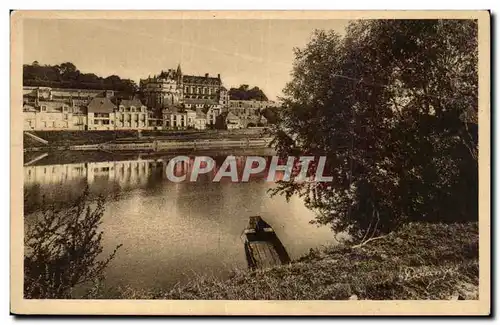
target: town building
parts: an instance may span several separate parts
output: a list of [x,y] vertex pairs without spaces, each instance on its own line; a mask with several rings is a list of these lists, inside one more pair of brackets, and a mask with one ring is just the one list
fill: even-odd
[[116,105],[112,102],[110,98],[106,97],[100,97],[92,99],[88,106],[88,121],[87,130],[115,130],[115,115]]
[[37,100],[62,102],[70,106],[85,106],[95,97],[101,96],[114,97],[114,91],[108,90],[78,89],[67,89],[59,88],[41,87],[23,86],[23,103],[33,105]]
[[163,120],[164,122],[163,127],[167,129],[171,128],[176,129],[186,129],[190,128],[195,129],[202,130],[206,129],[207,121],[206,114],[201,111],[201,109],[193,110],[189,109],[185,110],[180,110],[174,107],[175,108],[165,109],[163,111]]
[[239,129],[243,127],[241,123],[241,119],[237,116],[230,112],[223,114],[223,120],[225,125],[228,130]]
[[86,130],[88,123],[87,107],[95,97],[114,97],[114,91],[78,89],[64,89],[45,87],[31,87],[27,86],[23,88],[23,104],[24,130]]
[[280,103],[273,101],[242,100],[230,100],[229,103],[228,111],[240,118],[240,122],[243,128],[250,127],[263,126],[268,123],[267,119],[262,115],[264,110],[268,108],[275,107],[280,107]]
[[118,109],[115,113],[115,129],[146,129],[149,127],[148,120],[148,114],[147,107],[137,98],[130,100],[121,100],[118,106]]
[[229,104],[228,109],[230,111],[234,114],[240,117],[250,116],[252,115],[256,115],[263,110],[267,108],[281,107],[281,103],[273,101],[268,101],[246,100],[229,100]]
[[77,106],[72,107],[65,103],[48,101],[41,101],[37,100],[33,105],[25,104],[23,106],[24,126],[24,130],[84,130],[87,123],[87,115]]
[[163,110],[162,112],[163,116],[163,127],[169,129],[169,128],[176,129],[186,129],[187,127],[187,113],[185,112],[181,112],[175,107],[171,107],[173,108],[168,108]]
[[[205,130],[208,124],[207,115],[201,111],[197,111],[196,114],[194,125],[194,128],[198,130]],[[215,122],[214,123],[215,125]]]
[[258,127],[262,127],[268,124],[267,120],[264,116],[259,114],[260,115],[247,116],[243,117],[239,117],[240,119],[240,123],[243,128]]

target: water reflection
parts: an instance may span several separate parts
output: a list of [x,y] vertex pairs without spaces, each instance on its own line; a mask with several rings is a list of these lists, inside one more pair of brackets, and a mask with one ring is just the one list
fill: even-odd
[[[44,165],[44,159],[24,168],[24,185],[28,199],[25,205],[26,218],[40,208],[42,202],[64,204],[76,199],[88,183],[91,194],[107,196],[105,214],[103,218],[104,244],[104,254],[119,244],[124,245],[107,270],[107,283],[111,285],[127,285],[140,288],[166,287],[187,281],[194,276],[211,275],[223,277],[236,268],[245,269],[247,265],[241,234],[251,215],[262,215],[273,227],[286,248],[292,259],[306,253],[310,248],[334,242],[333,234],[327,227],[317,228],[308,223],[314,216],[298,197],[293,197],[288,204],[283,197],[270,198],[266,191],[275,184],[265,181],[267,170],[253,176],[248,183],[232,183],[228,176],[218,183],[212,182],[214,175],[227,156],[212,155],[216,163],[215,170],[207,174],[200,174],[197,182],[174,183],[167,179],[165,169],[168,162],[173,156],[151,157],[143,156],[105,161],[91,161]],[[194,157],[188,162],[176,165],[176,173],[189,175]],[[238,170],[242,170],[247,156],[236,156]]]

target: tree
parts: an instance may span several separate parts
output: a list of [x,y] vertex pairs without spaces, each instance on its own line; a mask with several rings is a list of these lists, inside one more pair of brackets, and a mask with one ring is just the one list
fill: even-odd
[[245,84],[244,84],[242,85],[241,85],[237,88],[231,88],[229,91],[229,95],[231,100],[250,100],[267,101],[268,99],[267,97],[262,90],[258,87],[254,87],[250,89],[249,85]]
[[[282,193],[288,197],[294,194],[304,197],[307,206],[319,212],[315,222],[330,225],[335,232],[347,231],[355,238],[363,240],[389,231],[410,220],[451,221],[477,218],[477,135],[474,130],[477,125],[477,26],[474,20],[375,20],[352,22],[343,38],[334,32],[316,31],[305,49],[296,49],[292,79],[285,89],[284,105],[274,132],[274,144],[280,156],[310,155],[327,157],[326,172],[334,178],[332,183],[312,183],[280,182],[272,194]],[[467,121],[463,116],[476,116]]]
[[262,116],[264,116],[268,122],[268,123],[273,124],[277,123],[277,121],[279,114],[279,108],[275,107],[268,107],[262,110]]
[[99,229],[104,209],[104,200],[99,198],[94,209],[87,204],[89,195],[88,188],[79,199],[71,208],[62,210],[52,207],[43,211],[37,220],[33,220],[26,225],[24,271],[24,297],[30,299],[71,298],[72,290],[79,285],[101,279],[105,268],[113,258],[121,245],[117,246],[107,258],[101,258],[102,249],[102,233]]
[[135,82],[129,79],[122,79],[118,76],[114,75],[104,78],[98,76],[92,73],[81,73],[74,64],[70,62],[66,62],[59,65],[51,66],[50,65],[40,66],[36,61],[30,65],[23,65],[23,84],[26,86],[41,86],[63,88],[93,89],[104,90],[113,90],[117,92],[117,97],[122,98],[132,98],[138,92],[138,88]]
[[60,64],[58,67],[61,74],[61,75],[66,76],[76,73],[77,69],[75,65],[72,63],[70,62],[67,62]]

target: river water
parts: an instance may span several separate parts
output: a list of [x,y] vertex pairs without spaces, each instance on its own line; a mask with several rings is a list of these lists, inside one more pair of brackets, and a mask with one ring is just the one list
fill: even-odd
[[[232,271],[248,269],[241,235],[250,215],[260,215],[272,226],[292,259],[300,257],[312,248],[335,243],[334,235],[328,227],[318,227],[309,223],[315,215],[306,208],[300,198],[292,197],[288,203],[283,196],[271,197],[266,190],[275,187],[274,183],[265,181],[266,172],[257,175],[245,183],[233,183],[224,178],[218,183],[212,182],[209,174],[200,176],[197,182],[187,182],[175,183],[168,180],[165,174],[165,166],[169,159],[178,154],[141,154],[117,155],[102,153],[73,154],[68,152],[45,155],[37,154],[25,158],[24,177],[25,201],[25,217],[27,221],[39,212],[42,204],[71,204],[82,192],[87,185],[92,195],[104,195],[106,200],[102,226],[104,254],[108,254],[119,244],[124,244],[106,270],[105,285],[110,287],[125,286],[142,289],[169,288],[176,284],[185,283],[194,277],[203,276],[227,277]],[[239,168],[243,166],[246,156],[270,153],[254,151],[233,151]],[[214,158],[219,166],[228,153],[222,151],[203,153]]]

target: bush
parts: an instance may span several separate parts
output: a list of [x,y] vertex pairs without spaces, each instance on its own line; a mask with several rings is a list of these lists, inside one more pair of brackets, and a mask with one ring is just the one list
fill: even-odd
[[121,244],[106,258],[102,259],[100,255],[102,251],[102,233],[99,228],[104,210],[104,199],[99,197],[93,210],[88,203],[89,193],[86,189],[83,194],[70,209],[60,210],[53,206],[42,211],[40,215],[32,216],[36,219],[26,222],[24,270],[24,297],[28,299],[64,299],[71,298],[73,289],[82,284],[102,279],[104,269],[114,257]]

